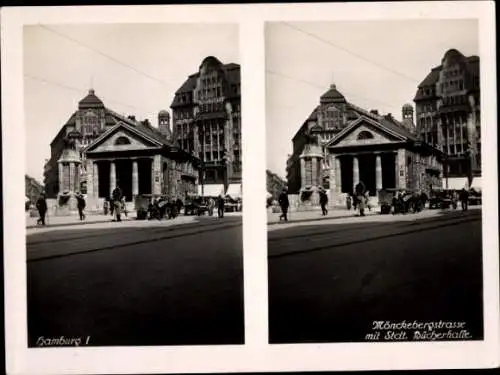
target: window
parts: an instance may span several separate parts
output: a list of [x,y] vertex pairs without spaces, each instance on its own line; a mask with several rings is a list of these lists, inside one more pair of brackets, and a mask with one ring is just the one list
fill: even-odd
[[357,139],[360,140],[373,139],[373,134],[371,132],[367,131],[361,131],[358,135]]
[[115,145],[127,145],[131,143],[129,139],[127,137],[121,136],[117,138],[115,142]]

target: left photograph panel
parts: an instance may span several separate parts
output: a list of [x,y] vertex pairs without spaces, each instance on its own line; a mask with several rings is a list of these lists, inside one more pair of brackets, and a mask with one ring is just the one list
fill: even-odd
[[25,184],[28,347],[194,345],[219,345],[244,344],[242,209],[241,116],[240,68],[238,24],[38,24],[23,28],[24,76],[24,114],[26,134],[26,167]]

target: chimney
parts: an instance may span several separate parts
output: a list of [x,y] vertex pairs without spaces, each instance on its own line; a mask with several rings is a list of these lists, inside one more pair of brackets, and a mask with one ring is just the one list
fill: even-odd
[[374,109],[373,109],[369,111],[371,112],[370,113],[378,116],[379,114],[378,110]]
[[131,115],[130,114],[127,118],[133,121],[137,121],[136,120],[135,116]]

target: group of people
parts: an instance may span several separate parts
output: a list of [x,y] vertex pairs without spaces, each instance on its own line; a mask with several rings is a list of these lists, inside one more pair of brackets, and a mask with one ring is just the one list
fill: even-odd
[[107,215],[108,211],[112,217],[113,215],[113,221],[121,222],[122,211],[127,218],[128,214],[125,202],[125,198],[121,189],[118,185],[113,191],[110,198],[104,202],[104,214]]
[[[42,192],[36,202],[36,207],[39,214],[39,218],[37,221],[37,225],[46,225],[46,217],[48,209],[46,200],[46,196],[44,192]],[[82,221],[86,218],[84,211],[86,204],[84,195],[79,192],[75,193],[75,197],[77,201],[77,207],[79,215],[79,219]]]
[[461,190],[459,191],[461,192],[455,191],[451,194],[451,200],[453,209],[457,209],[459,200],[461,204],[461,208],[464,212],[468,210],[469,200],[469,190],[468,192],[465,188]]
[[151,201],[148,206],[148,216],[149,220],[155,219],[160,220],[164,218],[165,216],[169,219],[173,219],[179,215],[184,204],[180,198],[177,199],[165,197],[161,197]]

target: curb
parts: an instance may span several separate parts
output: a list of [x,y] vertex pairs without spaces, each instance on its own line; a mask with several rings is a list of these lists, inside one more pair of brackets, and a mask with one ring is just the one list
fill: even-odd
[[[360,217],[359,214],[353,214],[349,215],[344,215],[331,217],[327,216],[322,216],[315,218],[311,218],[294,220],[292,219],[287,222],[279,221],[268,222],[267,225],[272,225],[284,223],[294,223],[309,222],[325,220],[332,220],[348,218],[356,217]],[[375,216],[380,215],[380,212],[376,212],[372,213],[365,214],[366,218],[368,216]]]
[[[82,221],[66,223],[52,224],[46,224],[45,226],[34,224],[36,225],[28,225],[27,224],[26,229],[41,228],[51,228],[58,227],[73,226],[80,225],[97,224],[101,223],[114,222],[112,221],[114,220],[110,219],[109,220],[87,221]],[[128,219],[122,220],[123,221],[134,221],[137,219],[133,219],[132,218]]]

